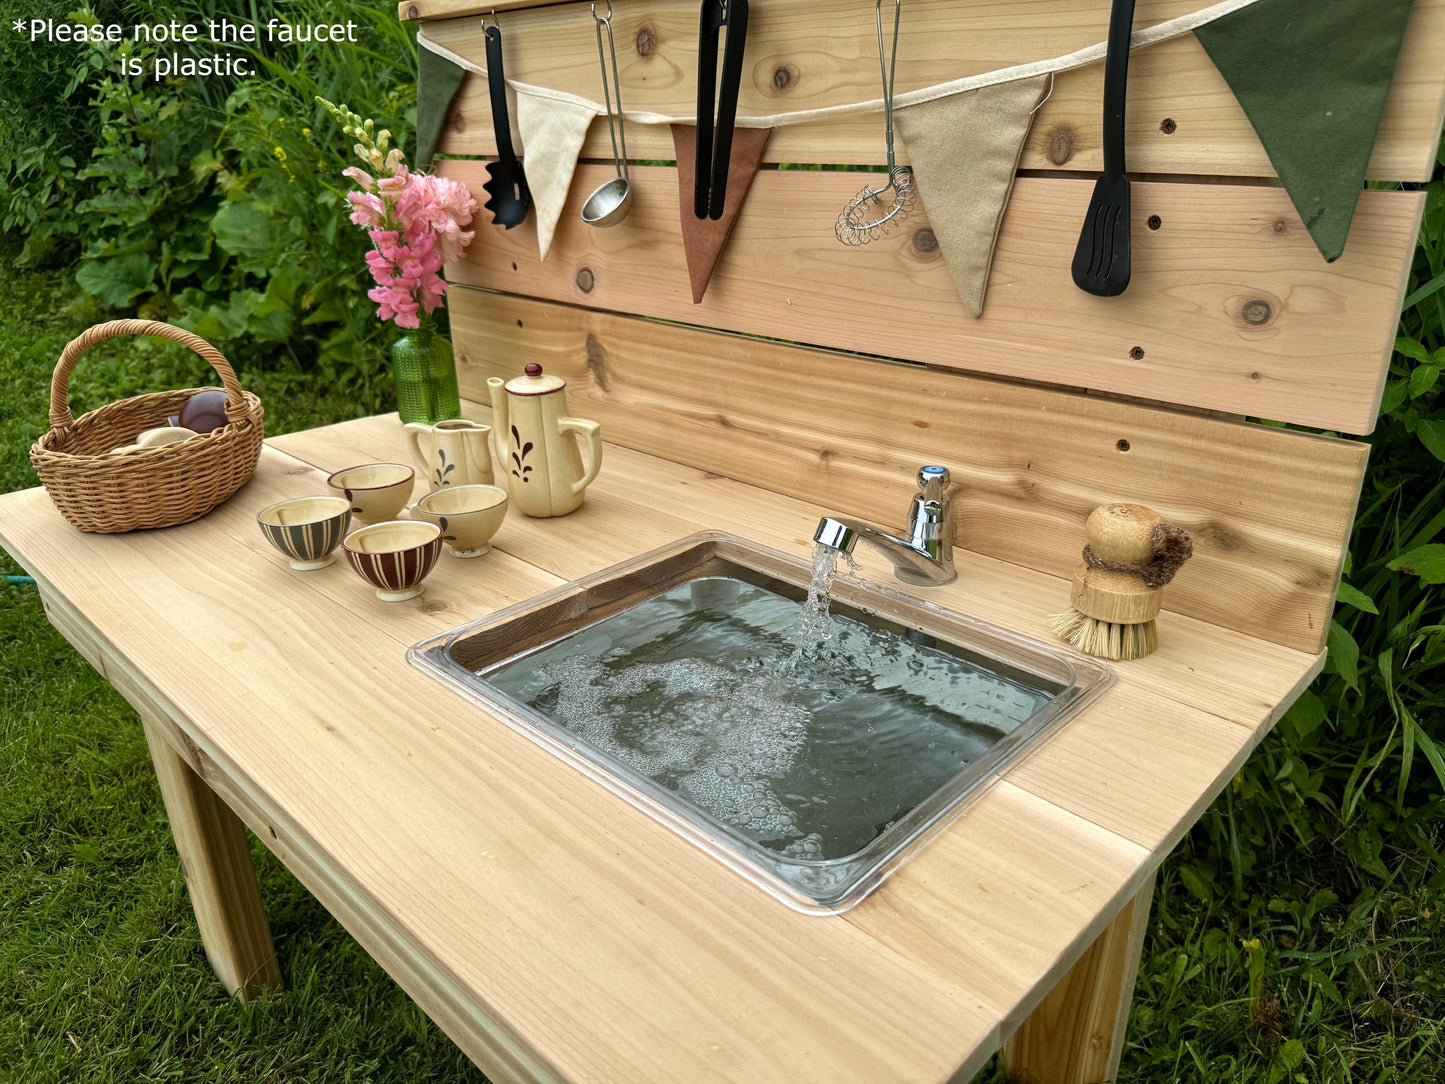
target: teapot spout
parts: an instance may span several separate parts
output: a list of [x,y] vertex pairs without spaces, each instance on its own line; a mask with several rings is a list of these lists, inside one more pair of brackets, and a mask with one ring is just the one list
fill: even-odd
[[493,414],[493,432],[496,445],[495,450],[498,460],[505,464],[506,460],[504,450],[503,435],[507,433],[509,428],[508,405],[504,379],[492,377],[487,380]]

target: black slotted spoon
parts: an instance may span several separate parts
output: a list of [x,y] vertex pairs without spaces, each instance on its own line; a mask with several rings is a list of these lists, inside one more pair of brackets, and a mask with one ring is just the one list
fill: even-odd
[[500,28],[494,24],[485,28],[488,85],[498,154],[496,160],[485,165],[489,178],[482,186],[488,197],[483,207],[493,215],[493,223],[511,229],[525,221],[531,202],[530,193],[522,163],[516,157],[511,138],[503,64]]
[[1104,171],[1096,182],[1071,267],[1073,281],[1081,289],[1093,295],[1108,297],[1123,294],[1131,278],[1130,183],[1125,171],[1125,113],[1128,64],[1135,0],[1113,0],[1109,28],[1103,96]]

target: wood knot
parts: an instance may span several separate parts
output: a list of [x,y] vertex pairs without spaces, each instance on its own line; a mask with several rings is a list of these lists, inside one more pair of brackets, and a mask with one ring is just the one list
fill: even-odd
[[1072,128],[1061,125],[1052,129],[1049,134],[1047,156],[1054,165],[1062,165],[1069,161],[1072,156],[1075,137],[1075,133]]
[[1273,232],[1280,235],[1287,233],[1289,229],[1289,224],[1285,219],[1281,218],[1274,221],[1272,225]]
[[799,73],[795,67],[787,63],[776,68],[772,75],[772,84],[775,91],[781,92],[789,90],[798,79]]
[[1266,301],[1261,299],[1255,299],[1245,303],[1241,311],[1242,319],[1250,325],[1257,326],[1263,325],[1269,322],[1273,314],[1272,306]]
[[595,279],[593,271],[590,268],[584,267],[578,270],[575,280],[577,287],[584,293],[591,293],[595,285]]
[[648,25],[644,25],[637,31],[635,46],[638,56],[647,57],[654,51],[657,41],[654,30]]
[[1175,120],[1171,118],[1165,118],[1160,125],[1160,131],[1166,135],[1172,135],[1177,129],[1177,124]]
[[605,394],[610,391],[610,377],[607,362],[606,351],[599,339],[593,334],[589,333],[586,338],[586,360],[587,368],[601,391]]
[[912,238],[912,246],[918,252],[924,254],[932,254],[938,250],[939,245],[934,231],[928,227],[922,227],[914,232]]
[[423,604],[421,608],[425,613],[437,613],[445,611],[449,608],[445,602],[437,601],[430,601]]
[[1142,360],[1145,356],[1145,352],[1141,346],[1133,346],[1129,352],[1129,356],[1134,360]]
[[462,110],[454,108],[448,111],[445,127],[456,133],[461,133],[465,131],[466,127],[466,122]]
[[418,7],[413,4],[408,7],[408,20],[419,20],[420,14]]
[[296,466],[298,467],[289,468],[284,472],[289,475],[300,475],[309,473],[313,469],[307,466]]

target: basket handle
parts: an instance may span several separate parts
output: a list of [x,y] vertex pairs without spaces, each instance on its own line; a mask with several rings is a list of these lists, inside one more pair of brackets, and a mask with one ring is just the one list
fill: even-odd
[[248,417],[248,409],[242,388],[231,365],[217,349],[204,339],[185,329],[160,321],[131,319],[112,321],[92,326],[67,344],[60,356],[52,378],[49,418],[52,429],[62,429],[75,424],[68,405],[68,386],[70,374],[80,355],[97,343],[113,337],[133,335],[151,335],[166,338],[188,347],[209,364],[220,376],[227,395],[226,413],[231,422],[238,422]]

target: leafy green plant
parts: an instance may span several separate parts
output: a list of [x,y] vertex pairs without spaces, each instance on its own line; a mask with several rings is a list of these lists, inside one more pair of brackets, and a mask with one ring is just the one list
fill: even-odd
[[[347,102],[383,118],[400,141],[410,140],[415,118],[415,44],[390,5],[312,0],[255,0],[242,12],[213,0],[194,0],[177,8],[151,0],[101,0],[89,18],[126,23],[175,20],[202,23],[218,17],[264,25],[273,16],[294,24],[354,22],[357,44],[234,45],[260,74],[244,79],[168,79],[121,75],[121,60],[139,54],[133,42],[92,46],[73,69],[56,69],[46,85],[68,103],[85,100],[83,149],[66,155],[56,136],[9,144],[12,161],[0,180],[0,233],[15,256],[27,264],[83,246],[75,282],[104,306],[172,320],[212,339],[241,367],[295,377],[306,374],[354,393],[360,412],[382,410],[391,391],[384,357],[387,337],[365,297],[364,238],[348,227],[342,170],[349,163],[350,147],[316,103],[317,95]],[[13,113],[0,111],[0,137]]]
[[87,217],[90,241],[75,274],[78,285],[105,305],[124,307],[142,295],[150,295],[152,308],[166,315],[167,299],[180,284],[191,279],[207,280],[221,271],[225,260],[212,243],[209,224],[218,198],[210,172],[192,169],[192,162],[206,152],[206,125],[186,95],[158,84],[145,84],[144,77],[126,78],[107,74],[97,81],[94,101],[102,119],[101,140],[80,178],[96,181],[96,192],[76,208]]

